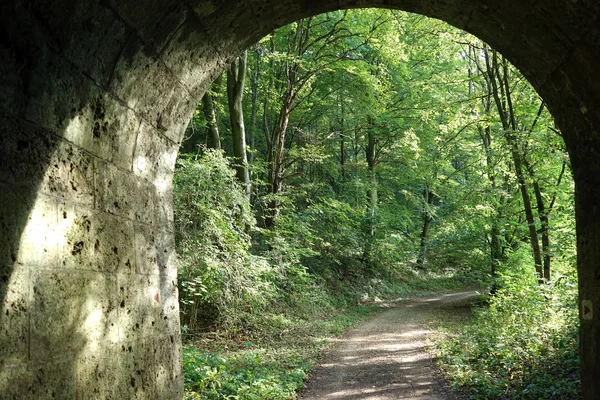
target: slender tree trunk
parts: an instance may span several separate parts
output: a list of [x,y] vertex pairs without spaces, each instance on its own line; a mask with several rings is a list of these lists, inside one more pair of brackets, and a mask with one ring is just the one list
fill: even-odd
[[524,158],[524,163],[529,175],[533,182],[533,186],[541,228],[539,232],[541,237],[543,260],[543,278],[548,282],[551,278],[551,253],[550,248],[549,225],[548,211],[543,198],[541,188],[535,176],[535,171],[528,161]]
[[214,104],[212,95],[208,92],[202,97],[203,110],[207,123],[208,130],[207,135],[207,147],[213,149],[221,149],[221,145],[218,125],[217,116]]
[[[284,166],[285,148],[286,134],[292,102],[290,93],[286,98],[280,112],[277,125],[275,126],[274,139],[272,143],[271,160],[271,166],[269,174],[270,190],[271,194],[275,196],[279,195],[282,190],[284,178]],[[274,227],[276,219],[280,211],[280,202],[276,197],[269,202],[267,213],[265,220],[266,226],[270,228]]]
[[[541,228],[539,233],[541,236],[543,263],[543,276],[546,282],[549,282],[551,278],[551,254],[550,247],[549,224],[549,211],[546,207],[541,188],[533,167],[529,161],[525,152],[523,155],[523,161],[526,169],[533,184],[534,193],[537,205],[538,217],[540,221]],[[544,108],[544,103],[542,101],[535,119],[529,131],[531,134],[536,124],[538,119],[542,113]]]
[[373,123],[372,118],[369,118],[369,122],[371,126],[367,134],[368,140],[366,150],[366,158],[368,167],[369,183],[367,190],[367,198],[369,221],[369,233],[371,237],[375,236],[375,227],[376,211],[378,203],[378,187],[377,178],[375,169],[377,164],[376,153],[377,140],[373,128]]
[[[280,212],[280,201],[276,198],[281,192],[284,179],[284,165],[286,134],[288,126],[290,114],[297,95],[296,89],[298,74],[301,66],[297,60],[293,60],[288,62],[285,68],[285,81],[286,87],[281,108],[278,116],[277,123],[271,136],[271,150],[270,154],[271,160],[271,167],[269,173],[270,193],[275,197],[268,203],[265,221],[267,228],[273,228],[275,225],[275,221]],[[288,53],[302,54],[308,42],[310,31],[311,19],[298,21],[296,32],[288,38]]]
[[343,180],[345,177],[345,172],[346,156],[345,143],[344,130],[345,128],[344,109],[342,100],[340,99],[341,114],[340,123],[340,133],[339,137],[340,151],[340,171]]
[[522,198],[534,260],[535,270],[541,283],[544,275],[542,264],[542,258],[534,215],[523,169],[523,161],[516,135],[517,128],[510,93],[510,88],[508,82],[507,68],[505,67],[503,76],[501,75],[496,52],[492,50],[493,54],[491,61],[486,47],[484,47],[484,54],[492,88],[492,92],[503,127],[505,137],[510,148],[518,184]]
[[523,169],[521,155],[517,149],[516,138],[514,138],[514,133],[508,133],[506,135],[510,147],[511,145],[511,152],[515,168],[515,172],[517,176],[517,180],[522,197],[525,214],[529,232],[530,240],[534,257],[535,269],[540,279],[544,276],[542,265],[542,259],[536,225],[531,202]]
[[251,74],[251,123],[250,128],[248,134],[248,145],[252,151],[247,154],[248,162],[251,166],[253,163],[253,154],[255,138],[257,123],[258,97],[258,89],[260,69],[260,65],[261,59],[259,51],[256,51],[256,62]]
[[[501,222],[504,218],[504,197],[501,196],[495,206],[495,209],[490,222],[491,223],[489,244],[490,250],[490,272],[492,281],[491,294],[495,293],[498,289],[497,277],[500,264],[504,261],[504,245]],[[489,76],[484,74],[479,61],[479,55],[473,46],[469,46],[468,52],[469,60],[469,64],[468,77],[469,75],[468,90],[469,96],[472,97],[474,93],[474,82],[472,78],[476,71],[472,67],[473,62],[482,74],[484,95],[481,100],[484,115],[489,115],[492,107],[492,94]],[[497,177],[494,167],[494,159],[492,149],[492,140],[491,127],[488,123],[484,126],[478,124],[478,131],[484,151],[486,164],[485,171],[492,189],[492,193],[496,193],[498,188]],[[471,113],[474,118],[478,116],[473,108]]]
[[248,164],[246,145],[245,128],[244,124],[242,102],[246,74],[247,50],[230,67],[227,72],[227,84],[228,100],[232,133],[233,147],[233,151],[236,164],[237,177],[244,186],[246,195],[249,201],[251,196],[251,185]]
[[[504,203],[503,198],[500,198],[495,210],[495,214],[491,220],[490,239],[490,264],[491,276],[493,281],[492,288],[492,294],[498,289],[496,282],[498,268],[504,258],[504,252],[502,242],[502,234],[500,224],[504,217],[503,209]],[[489,126],[483,127],[479,126],[478,128],[486,156],[486,173],[493,191],[495,192],[497,188],[496,177],[493,167],[493,163],[491,145],[491,129]],[[486,112],[489,112],[489,103],[486,107]]]
[[426,258],[428,245],[428,241],[430,232],[430,227],[433,217],[431,212],[431,208],[433,205],[435,195],[427,186],[424,190],[423,224],[421,233],[420,238],[420,248],[419,255],[417,259],[417,267],[420,269],[426,270]]

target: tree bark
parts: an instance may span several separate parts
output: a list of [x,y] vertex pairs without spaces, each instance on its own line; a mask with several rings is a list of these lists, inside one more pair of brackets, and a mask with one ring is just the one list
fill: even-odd
[[[256,53],[256,62],[251,74],[251,121],[250,128],[248,134],[248,145],[251,150],[254,150],[254,145],[257,122],[258,96],[258,85],[259,81],[258,79],[260,71],[260,53],[258,50]],[[248,157],[248,162],[251,166],[253,162],[253,155],[252,151],[246,156]]]
[[242,104],[246,73],[247,55],[247,50],[234,62],[233,62],[227,72],[227,83],[228,101],[232,133],[233,151],[236,165],[237,177],[244,186],[246,196],[250,201],[251,193],[251,185],[248,164],[244,121]]
[[[286,87],[276,125],[271,136],[271,153],[270,157],[271,163],[269,174],[270,191],[274,198],[268,204],[265,220],[265,224],[269,228],[275,227],[275,221],[280,212],[280,202],[277,198],[281,191],[284,179],[284,164],[286,136],[291,110],[297,96],[298,75],[300,67],[299,61],[295,59],[288,62],[285,68],[285,77]],[[305,50],[309,40],[310,34],[311,19],[298,21],[296,31],[288,40],[288,48],[290,53],[301,55]]]
[[345,177],[345,173],[346,155],[345,144],[344,131],[345,127],[344,112],[343,102],[340,96],[341,117],[340,115],[340,132],[339,136],[340,152],[340,172],[343,180]]
[[369,184],[367,190],[367,198],[369,221],[369,234],[371,237],[375,236],[375,224],[376,212],[378,201],[378,197],[377,178],[375,170],[377,164],[376,153],[377,140],[373,128],[373,123],[372,118],[369,118],[369,122],[371,126],[367,135],[368,137],[367,146],[365,150],[369,177]]
[[202,98],[203,110],[207,123],[208,130],[207,133],[207,148],[216,149],[221,149],[221,144],[218,125],[217,116],[215,110],[213,98],[211,94],[207,91]]
[[484,46],[484,53],[487,69],[490,79],[493,97],[503,126],[504,134],[510,149],[519,188],[522,198],[534,261],[535,270],[538,275],[538,280],[542,283],[544,274],[542,264],[542,259],[538,236],[530,198],[523,168],[523,161],[516,135],[517,127],[511,98],[506,65],[504,60],[504,74],[501,76],[496,52],[492,50],[492,58],[491,60],[486,46]]
[[423,224],[421,233],[420,238],[420,248],[419,255],[417,259],[417,266],[419,269],[426,270],[426,261],[428,242],[430,231],[430,226],[433,219],[431,212],[431,208],[433,205],[435,195],[428,187],[424,188]]

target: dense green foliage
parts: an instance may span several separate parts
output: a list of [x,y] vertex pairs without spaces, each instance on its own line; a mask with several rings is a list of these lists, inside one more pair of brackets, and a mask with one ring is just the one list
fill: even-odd
[[[241,101],[224,88],[226,78],[215,81],[191,121],[175,173],[174,190],[177,249],[181,260],[179,278],[184,335],[201,349],[186,348],[185,374],[190,398],[290,398],[299,387],[323,335],[334,335],[340,329],[323,327],[333,315],[355,321],[357,304],[388,296],[403,296],[410,293],[478,285],[495,293],[460,337],[438,344],[444,369],[457,387],[463,387],[479,398],[509,397],[520,391],[531,398],[569,396],[577,391],[574,286],[575,243],[572,178],[563,140],[543,102],[517,70],[486,44],[441,22],[390,10],[353,10],[304,19],[276,31],[248,50],[246,68],[246,84]],[[246,158],[251,182],[242,186],[234,169]],[[247,157],[231,157],[239,151],[239,128],[246,126]],[[231,347],[219,349],[200,339],[211,332]],[[245,124],[230,116],[234,100]],[[286,360],[275,366],[273,359]]]
[[185,321],[184,330],[197,329],[204,324],[218,323],[227,329],[234,329],[244,311],[258,312],[263,304],[275,293],[271,283],[274,274],[269,265],[262,259],[253,256],[249,253],[250,237],[244,230],[255,223],[248,202],[235,179],[235,172],[220,152],[210,151],[204,154],[201,161],[181,157],[178,161],[174,182],[174,203],[177,229],[176,234],[177,249],[181,264],[179,271],[180,299]]
[[579,399],[578,320],[577,316],[576,279],[572,276],[561,276],[550,285],[540,290],[535,277],[515,265],[503,275],[503,286],[485,307],[476,310],[473,323],[448,332],[437,341],[435,350],[440,359],[440,365],[454,387],[464,388],[475,399]]

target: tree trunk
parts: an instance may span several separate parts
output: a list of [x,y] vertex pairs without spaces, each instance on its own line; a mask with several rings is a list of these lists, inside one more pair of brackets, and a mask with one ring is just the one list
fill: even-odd
[[248,164],[246,145],[245,128],[244,124],[242,102],[246,74],[247,50],[240,56],[237,61],[233,62],[227,72],[227,83],[228,101],[232,133],[233,151],[236,164],[237,177],[244,186],[246,195],[249,201],[251,196],[251,185]]
[[433,205],[435,195],[427,186],[424,190],[423,224],[420,239],[420,248],[419,255],[417,259],[417,266],[419,269],[426,270],[426,258],[428,243],[430,229],[430,225],[433,219],[431,212],[431,208]]
[[533,185],[536,202],[537,205],[538,217],[540,221],[541,228],[539,232],[541,236],[543,260],[543,277],[548,283],[551,278],[551,254],[550,249],[549,226],[549,219],[548,214],[539,183],[535,177],[535,172],[529,162],[525,159],[525,165],[528,171],[530,177],[533,181]]
[[340,152],[340,170],[342,181],[345,177],[345,171],[346,155],[345,144],[344,131],[345,127],[344,110],[344,104],[340,95],[338,99],[339,100],[341,112],[340,115],[340,132],[339,136]]
[[538,236],[530,198],[523,169],[523,162],[522,157],[517,139],[515,135],[517,130],[516,122],[510,93],[506,63],[504,59],[504,74],[501,76],[496,52],[492,50],[493,56],[491,61],[486,47],[484,45],[484,54],[493,96],[503,127],[505,137],[510,148],[518,184],[522,198],[534,260],[535,270],[541,283],[544,275],[542,264],[542,259]]
[[375,168],[377,164],[376,153],[377,140],[373,131],[373,123],[372,118],[369,118],[369,122],[371,127],[368,132],[368,140],[366,150],[366,158],[368,167],[369,183],[367,190],[367,200],[369,220],[369,233],[371,237],[375,236],[375,225],[376,211],[378,203],[378,197],[377,178]]
[[[275,126],[274,139],[272,143],[271,160],[271,166],[269,174],[270,191],[272,195],[276,196],[280,194],[283,185],[284,171],[285,142],[287,129],[292,102],[291,92],[286,98],[280,112],[277,125]],[[280,201],[275,197],[269,202],[265,221],[267,228],[273,228],[277,217],[280,211]]]
[[254,144],[256,131],[257,121],[258,97],[258,89],[260,69],[260,65],[261,59],[259,51],[256,51],[256,63],[254,68],[251,74],[251,122],[250,129],[248,133],[248,145],[251,150],[247,155],[249,164],[252,165],[253,161],[253,155],[252,150],[254,150]]
[[217,116],[215,110],[213,98],[211,94],[207,91],[202,98],[203,110],[207,123],[208,130],[207,135],[207,148],[216,149],[221,149],[221,145],[218,125]]
[[522,166],[521,156],[517,150],[515,150],[515,146],[513,134],[508,134],[507,138],[512,148],[511,152],[512,156],[520,192],[521,192],[525,214],[529,232],[530,240],[534,257],[535,269],[539,279],[540,279],[545,275],[542,266],[542,259],[538,236],[530,198]]
[[[503,210],[504,201],[501,197],[500,202],[496,207],[494,216],[492,217],[490,233],[490,270],[493,284],[490,292],[495,293],[498,288],[496,280],[497,276],[497,270],[504,258],[504,252],[502,244],[502,233],[499,225],[502,220],[504,215]],[[497,185],[496,176],[493,169],[493,163],[491,145],[491,129],[489,126],[483,127],[479,126],[478,128],[486,156],[486,173],[490,182],[493,191],[497,191]],[[491,103],[486,103],[484,112],[489,113]]]

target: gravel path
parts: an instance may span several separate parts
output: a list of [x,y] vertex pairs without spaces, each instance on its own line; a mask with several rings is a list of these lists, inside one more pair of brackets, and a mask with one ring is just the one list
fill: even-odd
[[470,317],[470,305],[476,300],[476,293],[469,291],[407,300],[391,305],[390,309],[352,330],[343,338],[338,339],[331,350],[309,376],[306,389],[299,398],[307,400],[377,400],[400,399],[433,400],[457,400],[462,398],[455,393],[451,393],[440,376],[436,374],[431,356],[425,351],[426,340],[433,333],[430,326],[432,322],[443,324]]

